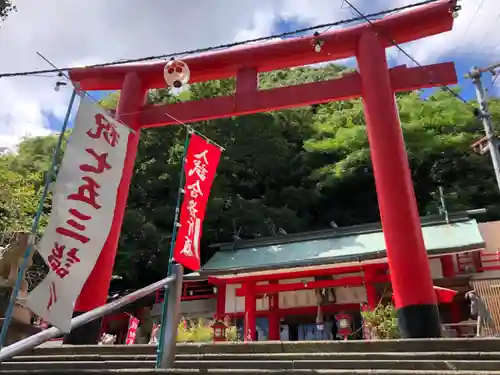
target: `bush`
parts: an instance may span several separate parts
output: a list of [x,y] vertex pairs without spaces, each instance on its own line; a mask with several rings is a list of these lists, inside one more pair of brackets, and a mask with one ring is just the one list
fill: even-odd
[[370,311],[361,312],[364,322],[371,331],[374,337],[380,339],[395,339],[400,338],[400,333],[397,321],[396,311],[392,304],[383,305],[379,304],[374,310]]
[[208,325],[206,325],[203,319],[199,319],[196,321],[187,321],[186,319],[182,318],[178,325],[177,340],[179,342],[207,342],[212,340],[213,332],[212,328]]
[[[182,318],[178,326],[177,341],[180,342],[209,342],[213,340],[213,330],[210,323],[209,325],[201,318],[195,321],[189,321],[184,318]],[[226,339],[229,341],[238,341],[239,337],[237,328],[233,325],[229,324],[226,320],[225,323],[228,328],[226,331]]]
[[237,327],[233,325],[230,325],[226,331],[226,340],[229,341],[240,341],[239,337],[239,333]]

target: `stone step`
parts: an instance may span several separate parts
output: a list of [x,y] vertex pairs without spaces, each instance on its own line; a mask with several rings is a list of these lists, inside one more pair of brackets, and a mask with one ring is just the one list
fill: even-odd
[[[429,339],[364,341],[335,341],[283,342],[223,343],[181,344],[177,345],[177,354],[234,353],[294,353],[345,352],[353,353],[358,352],[411,352],[454,351],[469,352],[492,351],[500,352],[500,338],[474,338],[472,339]],[[74,354],[155,354],[157,348],[152,345],[69,346],[65,345],[57,347],[44,347],[32,349],[25,354],[49,355],[69,353]]]
[[[417,353],[397,352],[374,352],[372,353],[269,353],[265,354],[259,353],[251,353],[235,354],[231,353],[211,354],[180,354],[176,356],[176,361],[195,361],[199,360],[218,361],[234,361],[299,360],[329,360],[348,361],[353,360],[357,361],[366,360],[391,360],[395,361],[402,360],[426,360],[430,361],[434,360],[441,361],[459,360],[476,361],[500,361],[500,352],[421,352]],[[72,361],[155,361],[156,354],[62,354],[60,355],[39,355],[17,356],[7,362],[49,362]]]
[[[52,362],[48,361],[32,362],[7,362],[0,364],[0,374],[2,374],[6,371],[21,370],[27,373],[31,373],[37,370],[63,370],[69,368],[84,370],[99,370],[108,369],[112,370],[129,369],[153,369],[155,366],[155,360],[143,361],[131,360],[133,361],[60,361]],[[189,368],[195,369],[199,367],[193,366]]]
[[299,360],[297,361],[198,361],[194,362],[188,361],[175,361],[175,368],[191,369],[196,368],[201,370],[210,369],[279,369],[287,370],[290,369],[314,369],[319,370],[338,369],[361,370],[365,369],[410,370],[456,370],[485,371],[491,371],[500,370],[500,361],[419,361],[405,360],[401,361],[387,360],[342,361],[332,360]]
[[[377,370],[416,370],[421,371],[454,370],[479,372],[500,370],[500,361],[422,361],[406,360],[396,361],[390,360],[360,361],[310,360],[288,361],[274,361],[175,361],[175,368],[182,369],[214,370],[218,369],[225,370],[247,369],[262,370],[281,370],[304,369],[327,370],[331,369],[356,370],[372,369]],[[35,362],[19,362],[1,363],[0,371],[13,370],[23,370],[29,373],[35,370],[61,370],[66,368],[99,370],[104,369],[141,369],[154,368],[155,360],[146,361],[67,361],[51,362],[47,361]]]
[[[315,374],[328,375],[500,375],[500,371],[471,371],[467,370],[463,371],[431,370],[348,370],[339,369],[317,370],[312,369],[264,370],[232,369],[230,370],[216,369],[203,370],[203,374],[218,375],[311,375]],[[201,370],[194,370],[174,369],[166,370],[144,369],[90,370],[74,368],[67,368],[59,370],[32,370],[28,373],[36,375],[110,375],[114,374],[147,375],[167,374],[174,375],[199,375]],[[26,375],[26,370],[0,370],[0,375]]]
[[305,369],[326,370],[330,369],[359,370],[369,369],[378,370],[452,370],[491,371],[500,370],[500,362],[496,361],[395,361],[389,360],[385,361],[381,360],[371,361],[341,361],[329,360],[325,361],[303,360],[297,361],[199,361],[195,362],[185,361],[176,361],[175,368],[190,369],[197,368],[201,370],[210,369],[280,369],[284,370],[299,369]]

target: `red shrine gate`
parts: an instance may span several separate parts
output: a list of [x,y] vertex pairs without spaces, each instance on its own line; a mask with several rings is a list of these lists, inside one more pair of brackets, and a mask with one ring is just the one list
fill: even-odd
[[[137,150],[141,129],[176,124],[175,118],[185,123],[309,105],[359,97],[363,98],[368,135],[378,198],[381,220],[383,226],[391,277],[401,329],[404,337],[439,337],[441,333],[435,295],[430,274],[408,162],[394,95],[394,92],[458,83],[452,62],[415,68],[399,67],[388,70],[385,49],[395,43],[404,43],[451,30],[456,0],[440,0],[414,10],[393,15],[374,22],[324,33],[318,36],[302,37],[224,50],[184,59],[191,71],[191,83],[236,77],[236,91],[234,96],[213,98],[168,105],[145,105],[147,89],[165,87],[163,75],[164,63],[75,69],[69,73],[73,82],[80,90],[122,90],[115,117],[136,131],[130,134],[122,179],[119,187],[114,218],[109,236],[93,271],[84,287],[76,304],[75,311],[87,311],[105,303],[113,266]],[[349,74],[339,79],[260,91],[258,87],[258,73],[347,58],[352,56],[357,58],[359,73]],[[321,51],[315,52],[314,45],[318,38],[323,42]]]

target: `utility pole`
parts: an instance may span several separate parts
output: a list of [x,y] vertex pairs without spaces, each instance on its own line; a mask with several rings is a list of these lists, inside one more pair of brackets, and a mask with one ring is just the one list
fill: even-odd
[[496,179],[499,191],[500,191],[500,155],[498,138],[493,129],[492,118],[489,110],[484,88],[481,79],[482,73],[487,72],[494,74],[496,68],[500,67],[500,63],[481,69],[476,67],[474,67],[467,76],[472,79],[472,81],[475,87],[479,108],[477,112],[482,121],[485,133],[485,140],[490,153]]
[[449,223],[449,216],[446,205],[444,193],[444,190],[441,184],[438,188],[439,195],[440,201],[439,212],[440,214],[444,214],[446,223],[450,224]]

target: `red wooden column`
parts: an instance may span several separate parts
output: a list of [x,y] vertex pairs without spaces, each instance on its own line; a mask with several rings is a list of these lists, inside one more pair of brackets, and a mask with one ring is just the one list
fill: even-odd
[[378,292],[375,287],[374,282],[376,275],[376,268],[372,266],[366,266],[364,269],[364,276],[365,284],[367,299],[367,305],[370,310],[374,310],[377,306],[379,302],[380,297]]
[[132,129],[128,138],[127,154],[125,158],[122,177],[119,185],[115,210],[110,232],[95,266],[80,294],[75,307],[75,311],[86,312],[106,303],[111,278],[124,215],[131,181],[134,171],[134,166],[140,137],[139,122],[140,107],[145,104],[147,90],[142,84],[137,74],[130,73],[125,76],[115,117],[124,123]]
[[[442,269],[443,278],[447,278],[454,277],[456,274],[454,260],[454,255],[449,253],[448,255],[444,255],[440,257]],[[462,320],[462,316],[460,304],[458,301],[452,301],[450,305],[450,317],[451,323],[457,323]]]
[[[276,341],[280,340],[280,327],[279,304],[279,293],[269,294],[269,313],[268,317],[269,333],[269,340]],[[273,280],[268,283],[273,284],[277,284],[278,282],[277,280]]]
[[221,285],[216,285],[217,290],[216,297],[216,319],[221,320],[225,319],[226,298],[226,284],[219,284]]
[[443,277],[454,277],[455,275],[455,267],[453,257],[455,257],[451,254],[447,254],[449,255],[444,255],[440,257],[441,264]]
[[256,299],[255,295],[254,290],[255,283],[249,283],[245,285],[245,304],[244,327],[244,342],[254,341],[256,338]]
[[377,192],[380,214],[385,240],[392,284],[395,298],[401,332],[404,338],[435,337],[441,336],[439,315],[418,213],[412,181],[394,94],[391,86],[385,49],[378,35],[371,28],[362,34],[358,43],[357,57],[362,86],[362,92],[368,136]]

